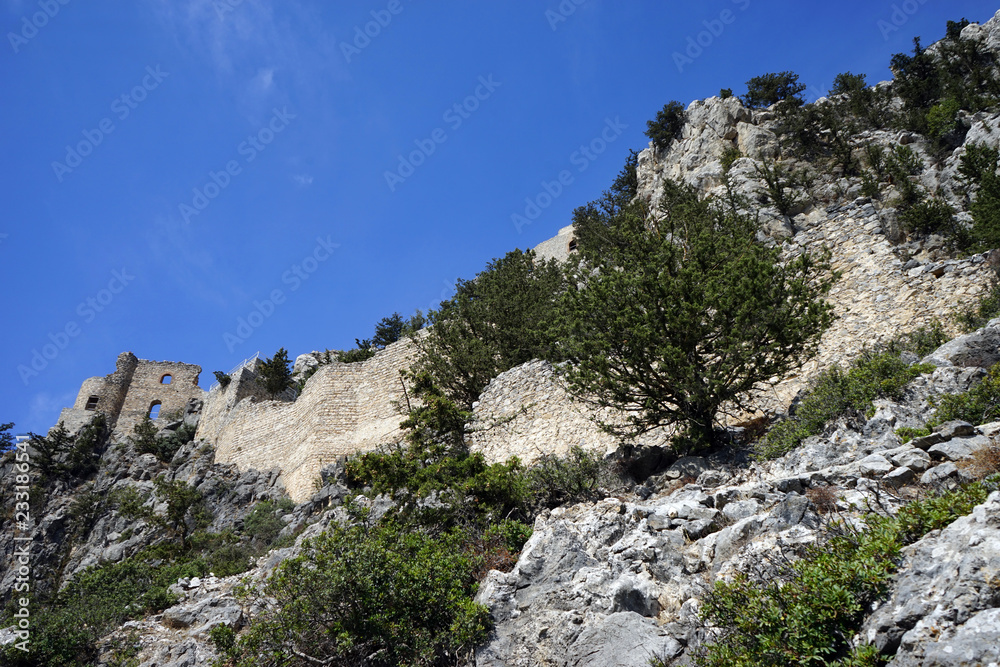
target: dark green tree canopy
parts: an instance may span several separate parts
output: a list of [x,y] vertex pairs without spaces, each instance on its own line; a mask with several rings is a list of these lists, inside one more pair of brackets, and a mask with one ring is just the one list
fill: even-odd
[[679,138],[686,120],[686,112],[683,104],[677,101],[671,101],[658,111],[654,120],[647,121],[647,129],[645,133],[651,140],[657,148],[662,150],[668,148],[675,138]]
[[747,82],[748,91],[743,98],[743,103],[749,108],[756,108],[767,107],[782,102],[794,107],[801,106],[804,102],[801,94],[806,88],[805,84],[798,83],[799,76],[790,70],[778,73],[769,73],[753,78]]
[[458,280],[456,295],[428,314],[432,326],[426,336],[416,341],[423,354],[417,366],[419,370],[429,373],[436,383],[459,408],[468,410],[491,379],[511,368],[536,358],[552,358],[556,350],[552,328],[558,296],[564,285],[564,276],[557,262],[538,260],[533,251],[515,250],[489,264],[474,280]]
[[287,389],[293,386],[291,375],[291,362],[288,357],[287,351],[282,347],[270,358],[261,363],[258,369],[259,378],[265,389],[272,397],[276,397]]
[[651,216],[644,202],[635,201],[603,221],[603,236],[596,248],[587,247],[590,237],[581,237],[581,259],[565,293],[564,344],[571,363],[566,366],[570,385],[582,395],[595,397],[599,404],[623,410],[628,424],[606,426],[622,435],[633,436],[661,426],[685,426],[688,444],[705,444],[712,439],[717,413],[725,406],[744,408],[750,392],[772,377],[782,377],[815,352],[820,337],[833,320],[832,309],[822,298],[834,280],[825,259],[807,255],[782,264],[779,250],[757,242],[757,220],[701,198],[689,187],[668,183],[660,210]]
[[575,237],[578,243],[577,249],[580,255],[589,258],[598,256],[615,243],[630,243],[629,237],[612,232],[617,220],[629,207],[638,192],[638,183],[637,168],[638,154],[631,150],[624,166],[608,190],[604,192],[601,198],[575,210],[572,219]]

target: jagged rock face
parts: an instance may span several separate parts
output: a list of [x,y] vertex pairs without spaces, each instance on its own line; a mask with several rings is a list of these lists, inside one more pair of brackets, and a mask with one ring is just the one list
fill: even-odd
[[[241,521],[259,500],[282,498],[284,492],[277,470],[265,471],[249,470],[242,474],[232,465],[215,465],[213,449],[198,442],[187,443],[178,450],[171,463],[159,462],[153,454],[136,455],[133,448],[124,441],[112,440],[101,454],[100,470],[88,484],[59,482],[47,491],[44,508],[32,530],[32,559],[33,575],[42,579],[59,580],[64,584],[82,569],[104,562],[117,562],[132,555],[160,537],[157,529],[145,522],[125,517],[116,508],[104,513],[81,535],[77,532],[79,519],[74,514],[74,501],[82,494],[90,492],[101,498],[107,498],[118,490],[131,487],[141,492],[152,492],[155,478],[162,474],[166,481],[185,481],[203,495],[207,507],[214,517],[210,530],[220,531]],[[0,552],[9,557],[14,548],[13,531],[5,530],[0,535]],[[4,570],[0,585],[5,596],[11,591],[15,575],[14,570]],[[193,401],[183,420],[193,427],[197,424],[199,401]],[[68,554],[63,548],[72,535],[75,545]],[[9,463],[0,467],[0,474],[10,474]],[[177,428],[179,423],[166,426]]]
[[[849,507],[881,506],[891,511],[903,505],[902,496],[892,491],[919,478],[949,487],[966,477],[956,464],[1000,430],[1000,423],[978,427],[958,421],[943,425],[933,435],[902,444],[894,429],[924,424],[933,412],[932,397],[964,390],[984,373],[981,368],[946,366],[918,378],[899,403],[878,400],[876,413],[862,425],[841,421],[780,460],[721,470],[704,467],[696,482],[670,492],[672,475],[663,474],[646,483],[657,490],[644,500],[615,498],[558,509],[540,516],[513,572],[490,572],[476,599],[489,607],[497,626],[490,642],[476,653],[476,665],[645,665],[652,656],[685,664],[706,635],[697,612],[713,580],[738,570],[752,570],[795,545],[813,543],[821,533],[823,521],[806,492],[811,488],[830,485],[837,493],[837,510],[849,514]],[[865,635],[891,651],[901,646],[893,665],[986,664],[996,659],[997,609],[1000,599],[995,573],[1000,572],[1000,492],[968,517],[911,545],[898,576],[898,589],[869,621]],[[952,350],[983,336],[981,332],[945,346]]]
[[1000,492],[994,492],[984,504],[936,534],[930,535],[904,550],[904,557],[892,596],[868,620],[861,635],[888,654],[896,653],[890,667],[909,667],[965,664],[972,665],[997,664],[1000,660],[1000,591],[997,578],[1000,574]]

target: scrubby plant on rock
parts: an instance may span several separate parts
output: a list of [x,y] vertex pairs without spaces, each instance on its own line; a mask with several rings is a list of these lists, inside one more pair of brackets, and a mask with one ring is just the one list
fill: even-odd
[[661,110],[657,112],[655,120],[647,121],[647,129],[645,133],[657,149],[664,150],[668,148],[674,140],[680,137],[686,120],[686,114],[684,106],[680,102],[670,101]]
[[774,458],[795,449],[805,438],[822,433],[827,424],[842,416],[857,415],[863,417],[869,413],[876,398],[899,399],[908,384],[921,374],[933,370],[933,366],[908,363],[902,356],[904,352],[910,352],[921,358],[946,341],[940,324],[934,324],[898,338],[883,346],[866,349],[846,370],[836,365],[819,375],[788,417],[776,423],[757,445],[757,454],[765,459]]
[[281,564],[261,592],[245,591],[247,602],[263,607],[246,632],[231,644],[226,656],[227,664],[243,667],[327,664],[363,664],[377,666],[451,664],[468,657],[474,647],[485,639],[490,623],[488,610],[472,601],[475,561],[462,547],[462,535],[449,533],[434,537],[387,522],[372,525],[363,520],[349,527],[338,526],[305,543],[300,555]]
[[930,496],[903,507],[896,516],[868,515],[860,528],[844,523],[833,523],[825,540],[811,547],[797,560],[790,559],[775,572],[758,576],[741,571],[728,581],[717,581],[705,600],[700,615],[715,632],[693,660],[700,667],[753,667],[799,665],[859,667],[885,664],[874,646],[854,646],[855,637],[870,610],[887,595],[903,549],[931,531],[942,528],[968,514],[999,486],[996,477],[938,495]]
[[797,107],[802,105],[804,101],[800,94],[806,89],[806,85],[798,82],[799,76],[790,70],[777,73],[769,73],[750,79],[747,83],[747,93],[742,97],[744,105],[750,108],[768,107],[783,102],[785,107]]

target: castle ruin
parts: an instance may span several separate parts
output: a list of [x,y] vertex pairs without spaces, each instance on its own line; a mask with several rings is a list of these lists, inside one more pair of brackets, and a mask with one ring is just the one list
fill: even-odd
[[63,409],[59,420],[68,429],[73,431],[90,422],[97,412],[106,415],[109,426],[120,433],[130,433],[135,425],[146,417],[159,418],[183,412],[190,399],[201,399],[205,393],[198,385],[201,366],[176,362],[139,360],[132,352],[124,352],[118,356],[115,371],[108,375],[89,378],[83,382],[73,407]]

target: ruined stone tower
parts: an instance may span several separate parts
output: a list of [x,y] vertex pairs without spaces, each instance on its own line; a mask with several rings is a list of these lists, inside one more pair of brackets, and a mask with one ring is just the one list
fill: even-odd
[[203,397],[205,393],[198,385],[201,366],[174,362],[159,362],[138,359],[132,352],[124,352],[118,356],[115,371],[109,375],[93,377],[84,381],[73,407],[63,409],[59,419],[68,429],[74,430],[89,422],[98,411],[107,417],[110,426],[121,433],[129,433],[135,424],[147,416],[160,417],[183,411],[190,399]]

